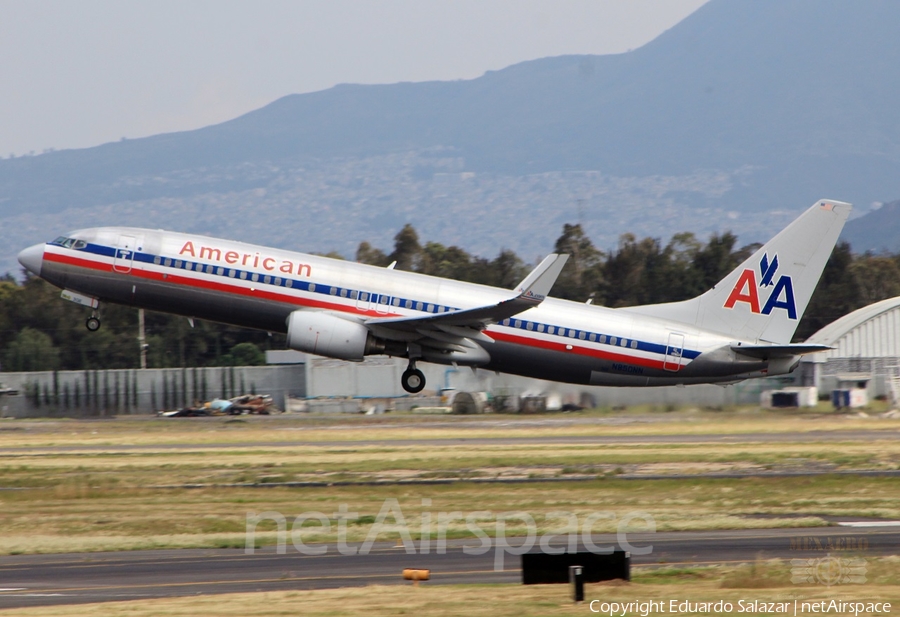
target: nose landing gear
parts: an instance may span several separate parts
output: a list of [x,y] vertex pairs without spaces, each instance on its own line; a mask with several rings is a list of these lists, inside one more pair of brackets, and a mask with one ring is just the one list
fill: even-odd
[[100,329],[101,323],[96,308],[92,313],[91,317],[88,318],[85,323],[87,329],[91,332],[95,332]]

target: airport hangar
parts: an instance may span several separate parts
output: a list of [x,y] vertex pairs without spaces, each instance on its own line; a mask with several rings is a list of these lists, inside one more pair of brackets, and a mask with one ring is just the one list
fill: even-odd
[[864,381],[870,398],[882,396],[893,397],[895,404],[900,404],[900,295],[869,305],[846,315],[824,327],[810,337],[806,342],[830,346],[834,349],[805,357],[797,371],[797,385],[816,387],[820,393],[826,393],[843,385],[855,382],[861,385]]

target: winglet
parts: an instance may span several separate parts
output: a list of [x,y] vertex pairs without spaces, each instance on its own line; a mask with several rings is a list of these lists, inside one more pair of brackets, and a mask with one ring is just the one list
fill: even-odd
[[545,299],[561,272],[568,258],[568,254],[549,254],[516,288],[520,298],[533,300],[538,304]]

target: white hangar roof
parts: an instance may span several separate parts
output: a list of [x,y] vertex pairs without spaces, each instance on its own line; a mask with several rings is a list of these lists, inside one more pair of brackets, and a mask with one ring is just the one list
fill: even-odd
[[832,358],[863,357],[867,358],[886,357],[900,357],[900,296],[869,305],[844,316],[819,330],[808,339],[808,343],[822,344],[831,346],[835,349],[815,355],[815,361],[824,362]]

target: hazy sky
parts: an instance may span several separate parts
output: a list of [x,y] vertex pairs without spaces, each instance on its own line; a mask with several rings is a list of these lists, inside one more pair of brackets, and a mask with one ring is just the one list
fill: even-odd
[[619,53],[641,46],[700,7],[707,0],[259,0],[255,1],[201,0],[106,1],[100,0],[0,0],[0,157],[42,150],[92,146],[117,139],[195,128],[227,120],[288,94],[321,90],[339,83],[380,83],[471,78],[521,61],[554,55]]

